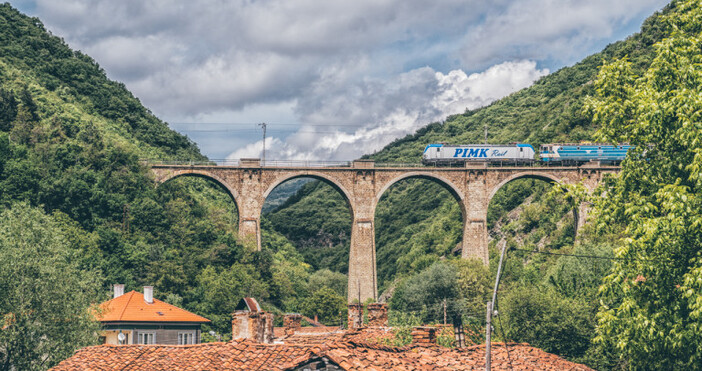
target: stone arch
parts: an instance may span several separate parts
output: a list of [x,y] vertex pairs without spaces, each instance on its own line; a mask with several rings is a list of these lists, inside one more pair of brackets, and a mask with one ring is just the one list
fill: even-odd
[[230,187],[228,183],[221,178],[216,175],[206,171],[192,169],[185,172],[177,172],[171,173],[166,176],[160,180],[160,184],[163,184],[176,178],[186,176],[199,177],[210,180],[217,184],[224,190],[225,190],[232,200],[239,214],[241,213],[240,206],[238,202],[239,196],[237,192],[232,188]]
[[[550,183],[556,183],[561,182],[561,179],[552,174],[544,172],[523,172],[514,174],[508,177],[492,188],[488,197],[486,205],[489,206],[492,199],[495,195],[502,187],[508,183],[518,179],[525,178],[529,178],[541,180]],[[487,216],[487,207],[486,207],[485,212]]]
[[[278,186],[286,182],[287,181],[299,178],[311,178],[323,181],[324,182],[329,185],[340,193],[346,202],[353,219],[354,209],[352,202],[351,193],[337,180],[323,173],[315,172],[305,172],[303,173],[298,173],[286,174],[278,177],[272,182],[270,184],[264,193],[262,199],[265,201],[272,191]],[[260,205],[263,206],[263,201]]]
[[[558,183],[566,183],[568,182],[567,178],[560,178],[551,173],[545,172],[521,172],[512,175],[503,180],[491,189],[484,211],[486,221],[489,207],[492,199],[503,186],[517,179],[528,178],[540,180],[553,184]],[[587,212],[585,211],[580,212],[580,208],[576,208],[573,212],[573,216],[575,225],[575,232],[577,237],[578,230],[585,218],[579,214]]]
[[[410,171],[393,177],[389,180],[382,184],[373,201],[371,212],[370,216],[374,226],[377,220],[376,209],[384,194],[393,186],[404,180],[411,179],[418,179],[427,180],[437,184],[449,192],[455,201],[459,204],[461,223],[459,244],[461,249],[461,255],[463,255],[468,237],[466,231],[466,226],[469,222],[468,205],[463,191],[461,191],[456,182],[435,172]],[[390,275],[386,272],[380,272],[376,262],[374,268],[376,271],[376,290],[380,289],[378,287],[381,278],[382,280],[397,274],[397,271]],[[375,246],[376,240],[380,241],[384,240],[380,234],[376,235],[374,229],[373,238],[373,248],[380,252],[380,258],[387,259],[388,255],[381,250],[383,246]],[[434,195],[431,197],[438,197],[438,195]],[[349,296],[349,300],[354,299]],[[377,276],[380,275],[380,279]]]
[[407,172],[396,177],[385,183],[376,195],[373,205],[372,215],[375,215],[375,208],[385,192],[393,185],[403,180],[411,178],[425,179],[438,183],[451,193],[458,202],[459,202],[464,220],[466,217],[465,202],[463,193],[459,189],[453,182],[439,175],[423,172]]

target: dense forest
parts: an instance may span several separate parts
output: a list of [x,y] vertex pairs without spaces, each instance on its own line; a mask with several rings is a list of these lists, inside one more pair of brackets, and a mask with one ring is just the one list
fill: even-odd
[[[599,140],[636,143],[651,150],[624,164],[623,176],[604,185],[609,190],[593,201],[593,219],[576,239],[571,207],[564,193],[539,180],[523,179],[508,184],[495,195],[488,211],[491,266],[460,258],[461,216],[457,201],[440,184],[424,179],[406,179],[387,190],[376,209],[375,227],[380,300],[390,302],[392,324],[400,326],[442,322],[444,305],[451,318],[459,316],[466,326],[482,332],[485,304],[495,279],[499,248],[509,247],[498,300],[496,339],[525,342],[598,369],[693,368],[700,356],[699,322],[699,280],[685,264],[699,258],[697,213],[699,158],[696,109],[700,83],[699,21],[702,8],[697,1],[676,1],[645,21],[640,32],[495,103],[435,122],[367,157],[380,162],[418,162],[424,145],[432,142],[479,143],[488,122],[490,143],[523,142],[532,143]],[[43,369],[70,355],[74,349],[97,341],[84,333],[94,328],[84,309],[109,298],[110,284],[125,283],[128,290],[155,285],[156,296],[213,320],[207,328],[227,337],[230,332],[230,315],[241,296],[254,296],[274,313],[299,312],[333,325],[344,322],[351,216],[340,194],[322,181],[285,182],[272,193],[264,206],[262,251],[254,251],[237,241],[237,210],[224,190],[200,178],[179,178],[156,187],[141,159],[205,160],[193,142],[168,128],[119,83],[109,80],[96,62],[49,33],[37,18],[29,18],[6,4],[0,6],[0,293],[0,319],[8,330],[0,331],[0,364],[15,364],[18,369]],[[49,321],[58,314],[80,318],[69,328],[62,323],[32,338],[14,332],[13,324],[36,325],[36,317]],[[74,298],[75,305],[36,310],[17,298],[36,297],[39,304],[54,293],[57,281],[64,297]],[[654,247],[637,250],[636,239],[621,241],[623,235],[649,240]],[[670,272],[650,262],[661,257],[669,260]],[[71,345],[47,349],[39,346],[48,340]],[[10,359],[8,354],[23,355],[29,364]],[[679,361],[669,360],[671,352],[686,354]],[[677,128],[673,134],[656,126]],[[682,92],[671,98],[666,89]],[[675,246],[670,253],[659,246]]]

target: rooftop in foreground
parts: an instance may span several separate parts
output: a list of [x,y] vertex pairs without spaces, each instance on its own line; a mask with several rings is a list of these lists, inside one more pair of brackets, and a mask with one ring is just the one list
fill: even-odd
[[[182,369],[195,370],[294,370],[302,368],[336,370],[473,370],[484,369],[485,347],[480,345],[457,349],[447,348],[431,344],[413,344],[402,347],[387,346],[358,340],[364,337],[364,331],[378,331],[373,328],[342,332],[332,331],[326,342],[315,341],[306,342],[303,337],[298,337],[293,341],[282,344],[263,344],[248,340],[183,346],[167,345],[105,345],[82,348],[72,357],[60,363],[54,370],[139,370],[146,369],[153,371]],[[574,363],[525,344],[509,344],[493,343],[492,367],[496,370],[592,370],[586,366]],[[312,337],[321,336],[324,332],[316,332]]]

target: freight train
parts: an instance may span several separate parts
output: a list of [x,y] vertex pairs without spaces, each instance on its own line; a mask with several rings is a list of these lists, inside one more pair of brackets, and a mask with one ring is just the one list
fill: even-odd
[[462,145],[430,144],[426,146],[422,158],[423,164],[442,165],[447,165],[471,162],[528,164],[536,162],[549,163],[563,165],[575,165],[593,161],[598,161],[605,164],[617,164],[624,160],[628,150],[634,146],[622,144],[617,145],[599,144],[542,144],[538,155],[531,144],[514,143],[505,145],[471,144]]

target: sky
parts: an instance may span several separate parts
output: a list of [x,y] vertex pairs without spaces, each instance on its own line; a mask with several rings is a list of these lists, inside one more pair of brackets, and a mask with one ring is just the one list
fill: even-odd
[[663,7],[668,0],[453,0],[212,0],[190,1],[148,0],[18,0],[9,2],[25,14],[38,17],[53,34],[63,38],[72,47],[92,56],[112,79],[123,82],[155,115],[168,122],[170,127],[189,136],[210,159],[260,158],[263,147],[261,123],[267,123],[266,156],[268,160],[348,161],[378,150],[393,140],[447,116],[483,106],[523,88],[551,72],[573,64],[612,43],[638,31],[644,19]]

